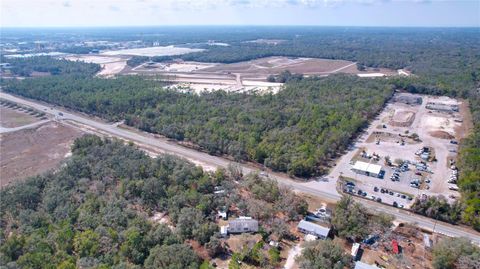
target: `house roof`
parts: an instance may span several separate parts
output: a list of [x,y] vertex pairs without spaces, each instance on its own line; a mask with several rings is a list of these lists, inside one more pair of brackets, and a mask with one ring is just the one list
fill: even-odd
[[330,228],[327,228],[314,223],[303,220],[301,220],[298,225],[297,227],[300,229],[315,233],[315,234],[327,237],[330,231]]
[[234,219],[236,220],[231,220],[228,222],[229,226],[229,231],[243,231],[245,227],[246,228],[250,231],[258,231],[258,221],[253,219]]
[[355,265],[354,269],[378,269],[378,267],[376,266],[371,265],[358,261],[355,264]]
[[375,164],[368,163],[360,161],[356,161],[352,169],[357,170],[368,172],[374,174],[380,174],[381,170],[382,170],[382,166]]

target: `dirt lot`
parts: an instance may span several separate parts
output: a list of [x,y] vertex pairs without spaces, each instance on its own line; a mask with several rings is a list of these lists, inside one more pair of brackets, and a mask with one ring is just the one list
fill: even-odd
[[0,146],[1,150],[0,167],[0,186],[4,186],[14,181],[38,174],[56,168],[61,161],[69,154],[71,145],[74,139],[81,136],[83,134],[76,129],[54,122],[50,122],[32,129],[26,129],[10,133],[0,134]]
[[166,79],[176,83],[174,86],[180,90],[191,88],[194,92],[222,90],[240,92],[261,92],[259,93],[271,92],[276,93],[281,89],[282,83],[272,83],[266,81],[268,76],[278,74],[283,71],[288,70],[293,73],[299,73],[309,76],[324,76],[335,73],[366,74],[376,74],[380,71],[382,76],[397,75],[397,71],[386,69],[368,69],[364,71],[358,71],[355,63],[350,61],[308,58],[267,57],[259,59],[229,64],[206,63],[182,61],[180,60],[171,62],[159,63],[145,63],[133,68],[127,67],[120,72],[124,74],[162,75]]
[[103,55],[126,55],[147,56],[151,57],[154,56],[163,56],[178,55],[190,53],[203,51],[205,49],[196,49],[186,48],[171,46],[159,46],[155,47],[139,48],[118,50],[104,51],[100,53]]
[[97,75],[99,76],[110,77],[121,72],[127,65],[127,61],[129,57],[115,56],[93,55],[77,55],[65,57],[65,59],[73,61],[81,61],[89,63],[96,63],[101,65],[102,69]]
[[[416,227],[408,225],[404,225],[395,228],[393,231],[381,236],[379,241],[369,245],[367,244],[362,244],[361,261],[368,264],[376,264],[384,268],[390,269],[403,268],[420,268],[425,269],[432,268],[431,259],[432,261],[431,249],[430,249],[424,245],[424,236],[427,236],[434,245],[441,237],[440,235],[436,234],[425,233]],[[392,240],[397,240],[400,252],[397,254],[393,253],[392,248]],[[351,243],[346,246],[351,248]]]
[[39,118],[29,114],[29,112],[25,110],[21,109],[16,109],[8,108],[4,106],[0,106],[0,126],[2,127],[11,128],[18,127],[36,122],[40,120]]
[[[242,62],[229,64],[221,64],[208,68],[202,70],[205,71],[212,72],[237,73],[244,74],[245,77],[250,77],[266,76],[270,74],[277,74],[285,70],[289,70],[293,73],[300,73],[306,75],[326,75],[337,72],[354,74],[361,73],[370,73],[375,71],[373,70],[367,70],[363,72],[358,71],[355,63],[350,61],[310,58],[299,58],[277,57],[267,57],[265,58]],[[384,75],[396,74],[396,71],[386,69],[384,70],[378,70],[374,72],[389,71]]]

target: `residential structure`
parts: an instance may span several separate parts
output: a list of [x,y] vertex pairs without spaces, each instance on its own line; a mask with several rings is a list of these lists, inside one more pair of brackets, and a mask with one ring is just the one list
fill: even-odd
[[229,234],[236,233],[244,233],[257,232],[258,230],[258,221],[247,217],[241,217],[239,218],[234,220],[230,220],[228,223],[228,232]]
[[307,220],[303,220],[301,221],[300,221],[297,227],[297,229],[301,232],[306,234],[310,234],[316,236],[321,239],[326,239],[328,236],[330,232],[330,228],[324,227],[314,223],[306,221]]
[[379,269],[379,267],[372,265],[367,264],[359,261],[358,260],[355,264],[355,265],[354,269]]

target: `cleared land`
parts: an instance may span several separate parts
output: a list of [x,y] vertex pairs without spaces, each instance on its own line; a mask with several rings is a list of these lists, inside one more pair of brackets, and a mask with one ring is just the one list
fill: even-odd
[[128,57],[114,56],[90,55],[77,55],[65,57],[65,59],[73,61],[81,61],[89,63],[95,63],[101,65],[102,70],[96,74],[99,76],[104,76],[109,77],[119,73],[127,66]]
[[75,129],[56,122],[50,122],[33,129],[27,129],[5,134],[0,134],[1,157],[0,160],[0,186],[4,186],[9,184],[14,181],[23,179],[58,167],[58,164],[69,154],[71,145],[76,137],[80,137],[83,133]]
[[396,71],[388,69],[368,69],[364,71],[357,70],[356,63],[350,61],[309,58],[268,57],[259,59],[229,64],[208,63],[185,61],[176,61],[160,63],[145,63],[133,68],[126,67],[121,74],[162,75],[165,79],[174,83],[173,87],[180,90],[184,90],[190,87],[194,92],[223,90],[228,91],[253,92],[278,92],[283,84],[281,83],[273,83],[265,81],[269,75],[275,75],[287,70],[293,73],[300,73],[306,76],[325,76],[336,73],[361,74],[376,74],[381,71],[382,76],[397,75]]
[[[225,72],[247,74],[245,77],[257,77],[262,75],[265,76],[272,74],[277,74],[285,70],[289,70],[293,73],[300,73],[306,75],[326,75],[337,72],[357,74],[360,73],[371,73],[375,70],[358,71],[355,63],[350,61],[312,58],[300,58],[278,57],[268,57],[250,61],[228,64],[220,64],[213,67],[204,69],[203,71],[216,72]],[[397,74],[392,69],[384,75]]]
[[159,46],[157,47],[138,48],[130,49],[123,49],[119,50],[105,51],[101,52],[102,55],[122,55],[143,56],[147,56],[151,57],[156,56],[167,56],[180,55],[195,52],[199,52],[205,49],[196,49],[186,48],[171,46]]
[[4,106],[0,106],[0,126],[2,127],[9,128],[13,128],[18,127],[36,122],[40,120],[39,118],[29,114],[28,111],[17,109],[8,108]]

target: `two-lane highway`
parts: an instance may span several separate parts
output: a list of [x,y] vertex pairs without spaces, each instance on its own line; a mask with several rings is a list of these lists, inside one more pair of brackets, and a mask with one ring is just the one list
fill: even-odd
[[[135,132],[120,128],[114,125],[91,119],[90,117],[45,105],[39,102],[18,97],[2,92],[0,92],[0,98],[5,99],[40,110],[53,115],[59,120],[70,120],[109,134],[109,135],[134,142],[160,151],[179,156],[210,167],[220,167],[227,168],[233,161],[220,157],[211,155],[188,148],[179,145],[166,139],[156,138],[150,135],[145,135],[139,132]],[[470,229],[452,225],[414,214],[410,212],[363,199],[356,199],[371,210],[387,213],[395,216],[398,221],[413,223],[424,229],[431,230],[435,227],[435,232],[441,233],[450,236],[461,237],[465,237],[480,245],[480,234]],[[335,188],[335,182],[299,182],[293,180],[283,173],[277,173],[267,172],[269,177],[276,180],[282,185],[290,187],[295,190],[313,195],[331,201],[337,201],[342,197],[337,192]],[[244,173],[258,171],[258,168],[248,164],[239,164]]]

